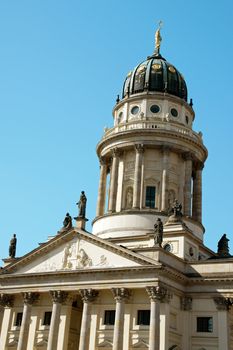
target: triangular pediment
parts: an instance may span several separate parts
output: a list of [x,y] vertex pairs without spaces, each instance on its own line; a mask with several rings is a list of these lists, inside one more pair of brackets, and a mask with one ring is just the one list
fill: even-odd
[[84,231],[72,228],[73,229],[65,233],[59,234],[33,251],[23,257],[15,262],[4,268],[4,273],[11,272],[21,274],[26,274],[41,273],[61,271],[71,271],[83,269],[100,269],[126,267],[133,267],[145,265],[152,265],[157,264],[153,260],[110,242],[107,241]]

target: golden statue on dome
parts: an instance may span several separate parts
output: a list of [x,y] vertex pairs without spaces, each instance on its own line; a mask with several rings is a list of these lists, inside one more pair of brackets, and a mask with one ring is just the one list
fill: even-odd
[[156,32],[155,35],[155,53],[158,54],[160,53],[160,49],[162,38],[160,33],[161,27],[162,29],[163,22],[161,21],[159,21],[159,27]]

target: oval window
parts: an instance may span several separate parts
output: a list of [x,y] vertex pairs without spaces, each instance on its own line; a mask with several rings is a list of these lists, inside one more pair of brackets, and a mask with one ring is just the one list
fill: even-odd
[[154,113],[158,113],[160,111],[160,107],[157,105],[152,105],[150,108],[151,112]]
[[134,106],[133,108],[132,106],[131,112],[134,116],[135,115],[139,112],[139,107],[138,106]]
[[165,244],[164,249],[165,251],[169,252],[173,251],[172,250],[171,244],[167,244],[169,243]]
[[174,108],[172,108],[171,111],[171,113],[173,117],[177,117],[178,115],[178,111]]

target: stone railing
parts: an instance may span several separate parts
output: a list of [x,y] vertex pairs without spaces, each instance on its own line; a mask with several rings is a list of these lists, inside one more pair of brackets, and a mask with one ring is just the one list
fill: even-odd
[[170,122],[151,121],[137,120],[138,121],[133,121],[125,123],[120,124],[112,128],[108,129],[106,129],[103,138],[104,139],[108,137],[117,133],[123,132],[131,130],[142,129],[158,129],[179,133],[183,135],[191,137],[197,141],[202,143],[202,135],[201,133],[199,134],[190,129],[186,127],[181,125],[173,124]]

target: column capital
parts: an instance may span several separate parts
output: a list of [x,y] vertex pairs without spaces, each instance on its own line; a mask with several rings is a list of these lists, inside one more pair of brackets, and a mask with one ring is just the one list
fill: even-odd
[[130,295],[130,291],[128,289],[124,288],[111,288],[111,290],[115,300],[119,302],[124,300],[129,299]]
[[159,286],[149,286],[145,288],[148,294],[151,301],[158,301],[165,302],[169,302],[172,296],[172,295],[166,288]]
[[231,298],[219,297],[214,297],[213,299],[215,303],[216,307],[218,311],[225,311],[229,310],[229,308],[232,304],[231,300],[229,299]]
[[98,295],[99,293],[98,291],[91,289],[83,289],[79,290],[79,293],[84,303],[85,302],[93,302]]
[[107,165],[107,162],[105,157],[99,157],[99,162],[101,166]]
[[185,297],[181,297],[180,302],[180,306],[181,310],[186,311],[191,311],[192,309],[192,298],[187,296],[183,296]]
[[52,299],[52,300],[54,303],[58,303],[62,304],[66,302],[68,295],[68,293],[64,291],[58,290],[53,290],[55,291],[50,291],[50,295]]
[[5,307],[13,307],[14,301],[14,295],[8,294],[0,294],[0,306]]
[[111,150],[111,154],[113,158],[118,157],[119,157],[121,152],[120,152],[119,148],[116,147]]
[[200,162],[197,162],[195,165],[195,169],[196,171],[201,170],[203,170],[204,166],[204,163]]
[[23,292],[22,295],[24,303],[25,304],[29,305],[33,305],[35,303],[39,300],[39,295],[40,297],[39,293],[35,292]]
[[168,155],[170,153],[171,149],[171,147],[166,145],[162,145],[161,148],[162,153],[166,155]]
[[193,156],[191,152],[186,152],[182,153],[182,155],[183,159],[188,160],[193,160]]
[[135,149],[137,153],[143,153],[144,151],[144,145],[142,144],[135,144]]

